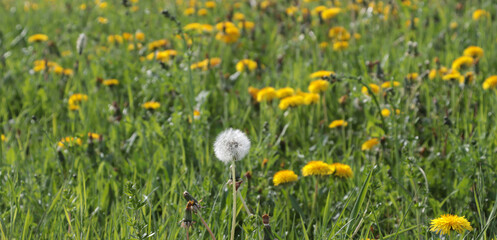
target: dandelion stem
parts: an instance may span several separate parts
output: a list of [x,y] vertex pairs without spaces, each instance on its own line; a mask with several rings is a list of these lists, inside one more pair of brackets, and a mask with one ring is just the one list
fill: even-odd
[[317,179],[316,178],[315,191],[312,204],[312,213],[311,215],[313,216],[315,211],[315,207],[317,198],[318,190],[318,186],[319,180]]
[[232,223],[231,236],[231,240],[234,240],[235,234],[236,216],[236,203],[237,199],[236,194],[236,186],[235,167],[235,163],[234,160],[231,166],[232,179],[233,193],[233,214]]
[[252,216],[253,215],[250,211],[240,191],[239,193],[238,191],[238,195],[243,205],[245,210],[249,216]]
[[325,93],[324,91],[322,99],[323,109],[324,119],[326,125],[328,122],[327,109],[325,95],[326,95],[326,91]]
[[216,239],[213,233],[210,228],[209,228],[207,224],[201,215],[200,212],[197,212],[197,214],[199,217],[202,223],[205,227],[207,231],[208,231],[210,235],[213,240],[217,240]]
[[186,232],[186,239],[189,240],[189,227],[187,227],[185,228]]

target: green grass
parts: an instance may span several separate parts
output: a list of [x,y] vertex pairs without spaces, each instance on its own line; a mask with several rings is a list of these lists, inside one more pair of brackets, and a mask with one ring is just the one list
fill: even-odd
[[[186,239],[186,231],[181,225],[187,202],[181,197],[185,190],[201,201],[203,217],[218,239],[230,239],[232,198],[229,167],[216,159],[212,145],[218,133],[229,127],[243,130],[253,142],[249,155],[236,165],[244,181],[240,190],[255,216],[249,217],[238,200],[236,239],[264,239],[263,214],[269,214],[272,233],[276,239],[435,239],[442,237],[430,231],[430,221],[448,213],[466,217],[474,229],[460,234],[452,233],[451,239],[493,239],[497,234],[495,221],[497,205],[496,176],[497,126],[494,121],[497,110],[497,97],[494,89],[484,90],[481,84],[492,75],[497,75],[496,3],[492,0],[452,1],[412,1],[416,8],[409,7],[400,0],[381,3],[391,8],[388,18],[374,10],[364,4],[357,4],[359,11],[354,13],[346,7],[353,1],[275,1],[266,9],[251,6],[250,1],[214,1],[218,4],[204,16],[184,16],[188,0],[153,0],[130,1],[128,9],[119,0],[107,0],[107,8],[101,9],[92,1],[45,0],[29,1],[1,0],[0,8],[0,131],[5,137],[0,146],[0,239]],[[279,100],[257,103],[248,92],[249,87],[289,87],[307,92],[311,72],[330,69],[337,74],[317,103],[283,110],[278,108]],[[187,33],[193,44],[176,36],[185,24],[197,22],[215,25],[235,13],[244,13],[246,20],[256,23],[253,31],[242,31],[236,43],[228,44],[216,40],[217,29],[210,33]],[[436,68],[435,58],[446,68],[471,45],[483,48],[484,56],[468,71],[475,71],[474,82],[461,86],[456,82],[427,78],[428,70]],[[301,168],[311,160],[349,164],[354,174],[352,178],[302,176]],[[168,62],[141,59],[154,52],[147,49],[148,44],[159,39],[169,40],[167,47],[179,53]],[[352,35],[347,49],[335,52],[328,30],[341,25]],[[336,18],[320,22],[317,15],[305,16],[302,9],[312,10],[319,5],[330,7],[339,3],[343,10]],[[125,33],[145,33],[142,49],[128,50],[128,44],[139,44],[138,40],[109,44],[107,36]],[[49,60],[74,71],[73,76],[63,76],[52,71],[34,72],[35,60]],[[300,177],[296,183],[275,187],[271,177],[283,168],[293,170]],[[364,85],[381,83],[398,80],[400,86],[368,97],[360,91]],[[195,225],[189,231],[190,239],[211,239],[197,215],[193,215]],[[191,64],[213,57],[222,58],[221,64],[206,71],[189,69]],[[236,63],[244,58],[256,60],[260,65],[256,71],[236,74]],[[74,92],[88,95],[77,111],[68,110],[69,98]],[[59,149],[56,144],[65,137],[79,137],[81,145]],[[361,151],[361,144],[372,137],[382,138],[381,143],[369,151]],[[81,32],[87,35],[87,44],[81,56],[76,52],[76,41]],[[472,14],[477,9],[486,9],[492,17],[473,21]],[[47,34],[49,41],[31,44],[27,38],[38,33]],[[347,120],[348,127],[328,129],[329,122],[338,119]],[[99,84],[98,79],[119,79],[119,86],[110,87]],[[154,100],[162,105],[154,111],[145,110],[141,104]],[[399,109],[400,113],[381,118],[382,108]],[[301,2],[294,16],[288,16],[284,11],[297,2]],[[315,211],[311,210],[316,180],[319,184]],[[102,134],[102,140],[88,140],[88,132]],[[405,79],[408,73],[419,73],[418,80]],[[108,24],[99,24],[97,17],[107,17]],[[419,18],[415,26],[407,26],[406,21]],[[330,45],[322,50],[318,44],[326,41]],[[198,0],[197,10],[204,7],[204,1]],[[385,76],[377,76],[379,65]],[[343,95],[348,99],[342,104],[338,101]],[[169,18],[160,13],[168,9]],[[193,116],[195,110],[201,112],[199,117]],[[414,50],[409,41],[418,44]],[[79,9],[84,2],[87,10]]]

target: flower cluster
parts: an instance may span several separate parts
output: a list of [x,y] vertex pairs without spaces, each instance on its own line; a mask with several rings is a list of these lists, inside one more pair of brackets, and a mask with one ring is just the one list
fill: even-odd
[[[336,163],[328,164],[322,161],[309,161],[302,169],[302,176],[323,176],[332,175],[341,178],[353,178],[353,173],[351,168],[348,164]],[[282,170],[275,173],[273,177],[273,184],[276,186],[283,184],[290,183],[294,182],[298,180],[298,175],[296,175],[294,171],[290,170]]]
[[71,147],[80,146],[82,145],[82,141],[80,138],[74,137],[64,137],[66,138],[62,138],[57,144],[58,148],[61,149],[66,149]]
[[71,76],[73,75],[73,70],[68,68],[64,68],[55,62],[51,61],[41,60],[37,60],[34,62],[34,66],[33,71],[35,72],[39,72],[44,71],[53,72],[58,75]]
[[70,96],[68,101],[69,109],[73,111],[81,109],[80,108],[80,103],[81,103],[88,100],[88,96],[85,94],[77,93]]

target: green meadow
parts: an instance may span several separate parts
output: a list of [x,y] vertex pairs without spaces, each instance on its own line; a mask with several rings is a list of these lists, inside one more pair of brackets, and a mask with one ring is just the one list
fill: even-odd
[[367,239],[494,239],[497,235],[497,115],[497,3],[493,0],[391,0],[85,0],[0,0],[0,239],[283,239],[296,240]]

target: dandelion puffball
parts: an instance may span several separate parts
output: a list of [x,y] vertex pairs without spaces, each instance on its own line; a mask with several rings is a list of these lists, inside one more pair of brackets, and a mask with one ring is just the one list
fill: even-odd
[[223,162],[226,163],[243,159],[248,153],[251,145],[250,141],[246,135],[241,131],[237,129],[229,128],[218,135],[215,141],[214,146],[214,151],[217,158]]

